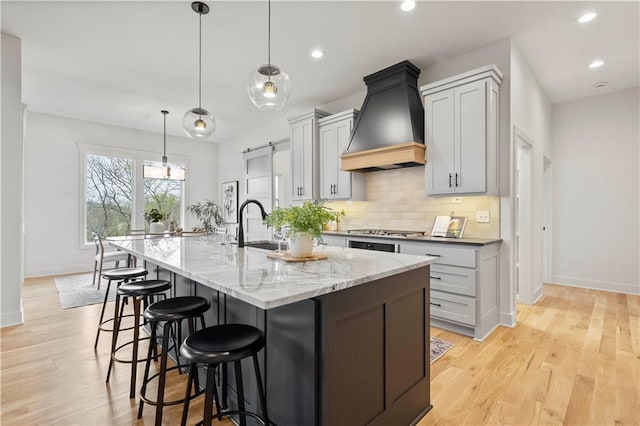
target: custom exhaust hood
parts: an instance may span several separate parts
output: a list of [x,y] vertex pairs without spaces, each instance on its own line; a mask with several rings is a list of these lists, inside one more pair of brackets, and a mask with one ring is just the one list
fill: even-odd
[[348,147],[341,157],[342,161],[341,169],[346,171],[364,172],[425,165],[424,124],[424,110],[417,85],[417,79],[421,70],[407,60],[362,78],[367,86],[367,93],[351,135]]

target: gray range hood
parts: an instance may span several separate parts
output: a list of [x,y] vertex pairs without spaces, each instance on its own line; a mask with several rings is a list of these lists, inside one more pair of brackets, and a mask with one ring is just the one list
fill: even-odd
[[348,147],[342,157],[341,170],[363,172],[425,165],[424,126],[424,110],[416,82],[421,70],[407,60],[367,76],[363,79],[367,87],[367,93],[351,135]]

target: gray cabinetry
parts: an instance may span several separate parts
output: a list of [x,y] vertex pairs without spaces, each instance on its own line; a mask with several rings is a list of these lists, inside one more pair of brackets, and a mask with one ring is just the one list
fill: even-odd
[[470,336],[479,341],[483,340],[497,327],[499,319],[498,302],[498,255],[499,243],[482,246],[460,245],[406,241],[401,244],[401,252],[407,254],[438,256],[438,261],[432,265],[430,275],[431,315],[432,325]]
[[319,195],[319,181],[318,120],[330,114],[320,110],[315,109],[310,112],[288,118],[290,129],[291,176],[292,187],[291,201],[303,201],[317,199]]
[[427,195],[437,195],[457,193],[484,193],[498,195],[498,147],[499,85],[502,80],[502,73],[494,64],[421,87],[421,93],[424,97],[425,111],[425,136],[427,148],[425,174],[425,186]]
[[319,128],[320,162],[320,198],[328,200],[349,199],[364,200],[366,189],[365,174],[355,173],[340,170],[341,155],[346,151],[353,126],[359,112],[353,108],[318,120]]
[[[470,336],[479,341],[483,340],[497,327],[499,319],[498,301],[499,243],[484,245],[471,245],[451,243],[429,242],[411,240],[355,236],[358,241],[373,242],[385,242],[398,244],[400,253],[409,254],[434,256],[439,259],[431,265],[430,276],[430,291],[431,325]],[[326,244],[345,247],[350,237],[344,235],[324,234],[323,239]]]

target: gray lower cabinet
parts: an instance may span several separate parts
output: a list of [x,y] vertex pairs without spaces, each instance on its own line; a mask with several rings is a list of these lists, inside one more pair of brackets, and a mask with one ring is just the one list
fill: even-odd
[[[223,323],[241,323],[253,325],[265,332],[267,348],[258,354],[271,422],[280,426],[295,425],[403,425],[415,423],[430,410],[429,316],[429,266],[406,272],[340,291],[268,310],[261,309],[149,263],[147,268],[160,276],[171,279],[178,295],[192,294],[207,298],[213,307],[206,314],[207,326]],[[246,409],[260,413],[257,395],[257,386],[250,359],[242,362]],[[228,385],[218,388],[222,399],[226,398],[230,410],[237,409],[235,382],[232,368],[221,368],[219,381]],[[247,418],[247,425],[259,424],[254,418]],[[182,328],[183,338],[187,336],[188,329],[185,323]],[[199,383],[205,383],[202,371]]]
[[401,244],[401,253],[438,256],[437,262],[433,264],[430,272],[431,318],[431,325],[470,336],[479,341],[483,340],[497,327],[499,320],[498,298],[499,244],[492,244],[481,246],[462,245],[406,241]]
[[[419,255],[428,255],[438,257],[437,262],[431,265],[430,280],[430,293],[431,325],[466,335],[480,341],[484,340],[497,326],[499,321],[498,296],[499,281],[498,277],[499,265],[499,243],[484,245],[451,244],[399,239],[367,237],[352,237],[359,241],[372,242],[385,242],[397,244],[401,253]],[[343,235],[331,234],[323,234],[323,240],[327,245],[345,247],[349,238]]]

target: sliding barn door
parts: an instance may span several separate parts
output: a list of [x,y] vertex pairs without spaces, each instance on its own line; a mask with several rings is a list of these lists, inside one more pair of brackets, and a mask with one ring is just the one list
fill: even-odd
[[[254,199],[260,202],[264,207],[266,212],[270,213],[272,209],[273,190],[272,183],[272,166],[273,146],[267,146],[244,153],[245,175],[245,180],[244,184],[245,192],[245,198],[238,201],[241,203],[248,199]],[[244,224],[245,241],[264,240],[271,240],[271,231],[262,223],[262,219],[259,208],[254,204],[250,204],[245,208],[244,215]]]

